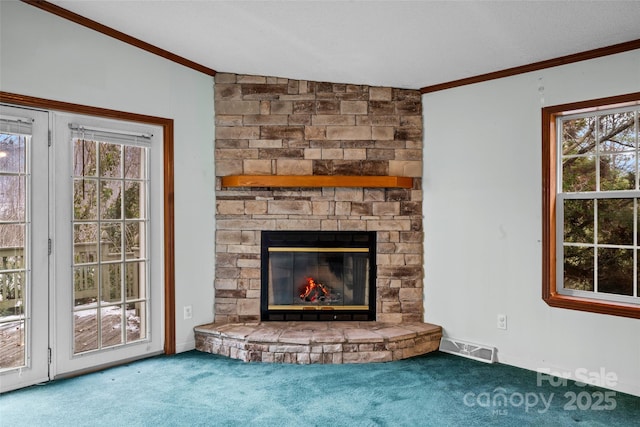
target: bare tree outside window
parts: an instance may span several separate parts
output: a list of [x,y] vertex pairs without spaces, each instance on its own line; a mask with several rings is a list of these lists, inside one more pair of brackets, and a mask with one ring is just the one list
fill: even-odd
[[638,195],[627,192],[638,190],[638,109],[600,113],[574,118],[560,119],[562,160],[561,164],[562,192],[569,194],[563,199],[564,251],[564,289],[629,296],[638,295],[637,281],[634,277],[634,266],[638,264],[637,251],[640,247],[640,238],[635,235],[634,226],[638,221]]

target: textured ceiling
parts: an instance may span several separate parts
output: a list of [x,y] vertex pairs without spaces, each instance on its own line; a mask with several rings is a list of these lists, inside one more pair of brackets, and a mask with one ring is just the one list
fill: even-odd
[[132,0],[128,1],[85,0],[81,1],[54,1],[50,2],[139,39],[217,71],[311,80],[411,88],[415,89],[640,39],[640,1],[301,1]]

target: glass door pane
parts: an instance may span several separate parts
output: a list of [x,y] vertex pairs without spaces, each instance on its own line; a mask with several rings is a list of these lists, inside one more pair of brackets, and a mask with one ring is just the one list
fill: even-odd
[[48,113],[0,105],[0,393],[48,379],[48,236]]
[[27,287],[26,236],[28,225],[26,202],[28,198],[27,189],[28,172],[26,162],[26,151],[32,135],[13,133],[0,133],[0,302],[0,369],[15,368],[26,366],[25,336],[27,332],[25,308],[27,303],[25,292]]
[[147,338],[146,321],[147,261],[146,257],[147,201],[146,196],[149,183],[147,176],[148,148],[104,141],[91,134],[72,137],[73,153],[73,248],[74,354],[116,346]]

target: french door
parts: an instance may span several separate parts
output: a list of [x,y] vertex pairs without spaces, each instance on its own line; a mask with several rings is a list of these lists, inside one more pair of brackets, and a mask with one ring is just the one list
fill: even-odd
[[52,372],[58,377],[160,352],[163,347],[162,320],[162,187],[161,129],[157,127],[71,114],[56,113],[53,118],[53,173],[56,201],[51,212],[51,232],[53,244],[52,299]]
[[0,105],[0,392],[21,387],[49,379],[48,362],[48,216],[48,141],[49,117],[46,112],[14,108]]
[[[162,214],[162,193],[162,130],[157,127],[127,122],[56,112],[37,112],[43,115],[44,130],[37,129],[34,120],[31,138],[25,138],[24,172],[4,171],[3,182],[11,185],[18,177],[24,181],[24,215],[1,217],[6,229],[16,228],[25,230],[21,248],[25,255],[23,264],[2,266],[5,281],[17,275],[22,281],[20,300],[24,309],[0,320],[0,328],[20,330],[24,356],[12,366],[0,365],[1,391],[162,352],[163,345],[162,322],[163,245]],[[2,341],[0,355],[14,353],[12,346]],[[3,195],[0,210],[10,200]],[[7,293],[0,282],[0,295]],[[7,108],[7,112],[22,112]]]

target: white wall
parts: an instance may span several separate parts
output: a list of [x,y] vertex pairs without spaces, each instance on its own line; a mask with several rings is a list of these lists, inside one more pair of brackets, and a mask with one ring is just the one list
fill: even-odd
[[[214,204],[215,180],[213,161],[214,127],[213,78],[146,52],[20,2],[0,1],[0,90],[25,95],[140,114],[157,116],[174,119],[175,231],[176,342],[178,352],[194,348],[193,326],[213,321]],[[183,308],[186,304],[193,306],[193,319],[183,321]]]
[[[574,378],[577,369],[612,372],[619,377],[615,390],[640,395],[640,320],[548,307],[541,298],[541,196],[541,107],[640,91],[640,49],[631,52],[423,95],[424,119],[425,312],[425,321],[442,325],[447,336],[497,347],[499,362],[534,370],[547,367],[556,372],[569,372]],[[496,329],[497,313],[508,315],[508,330]]]

